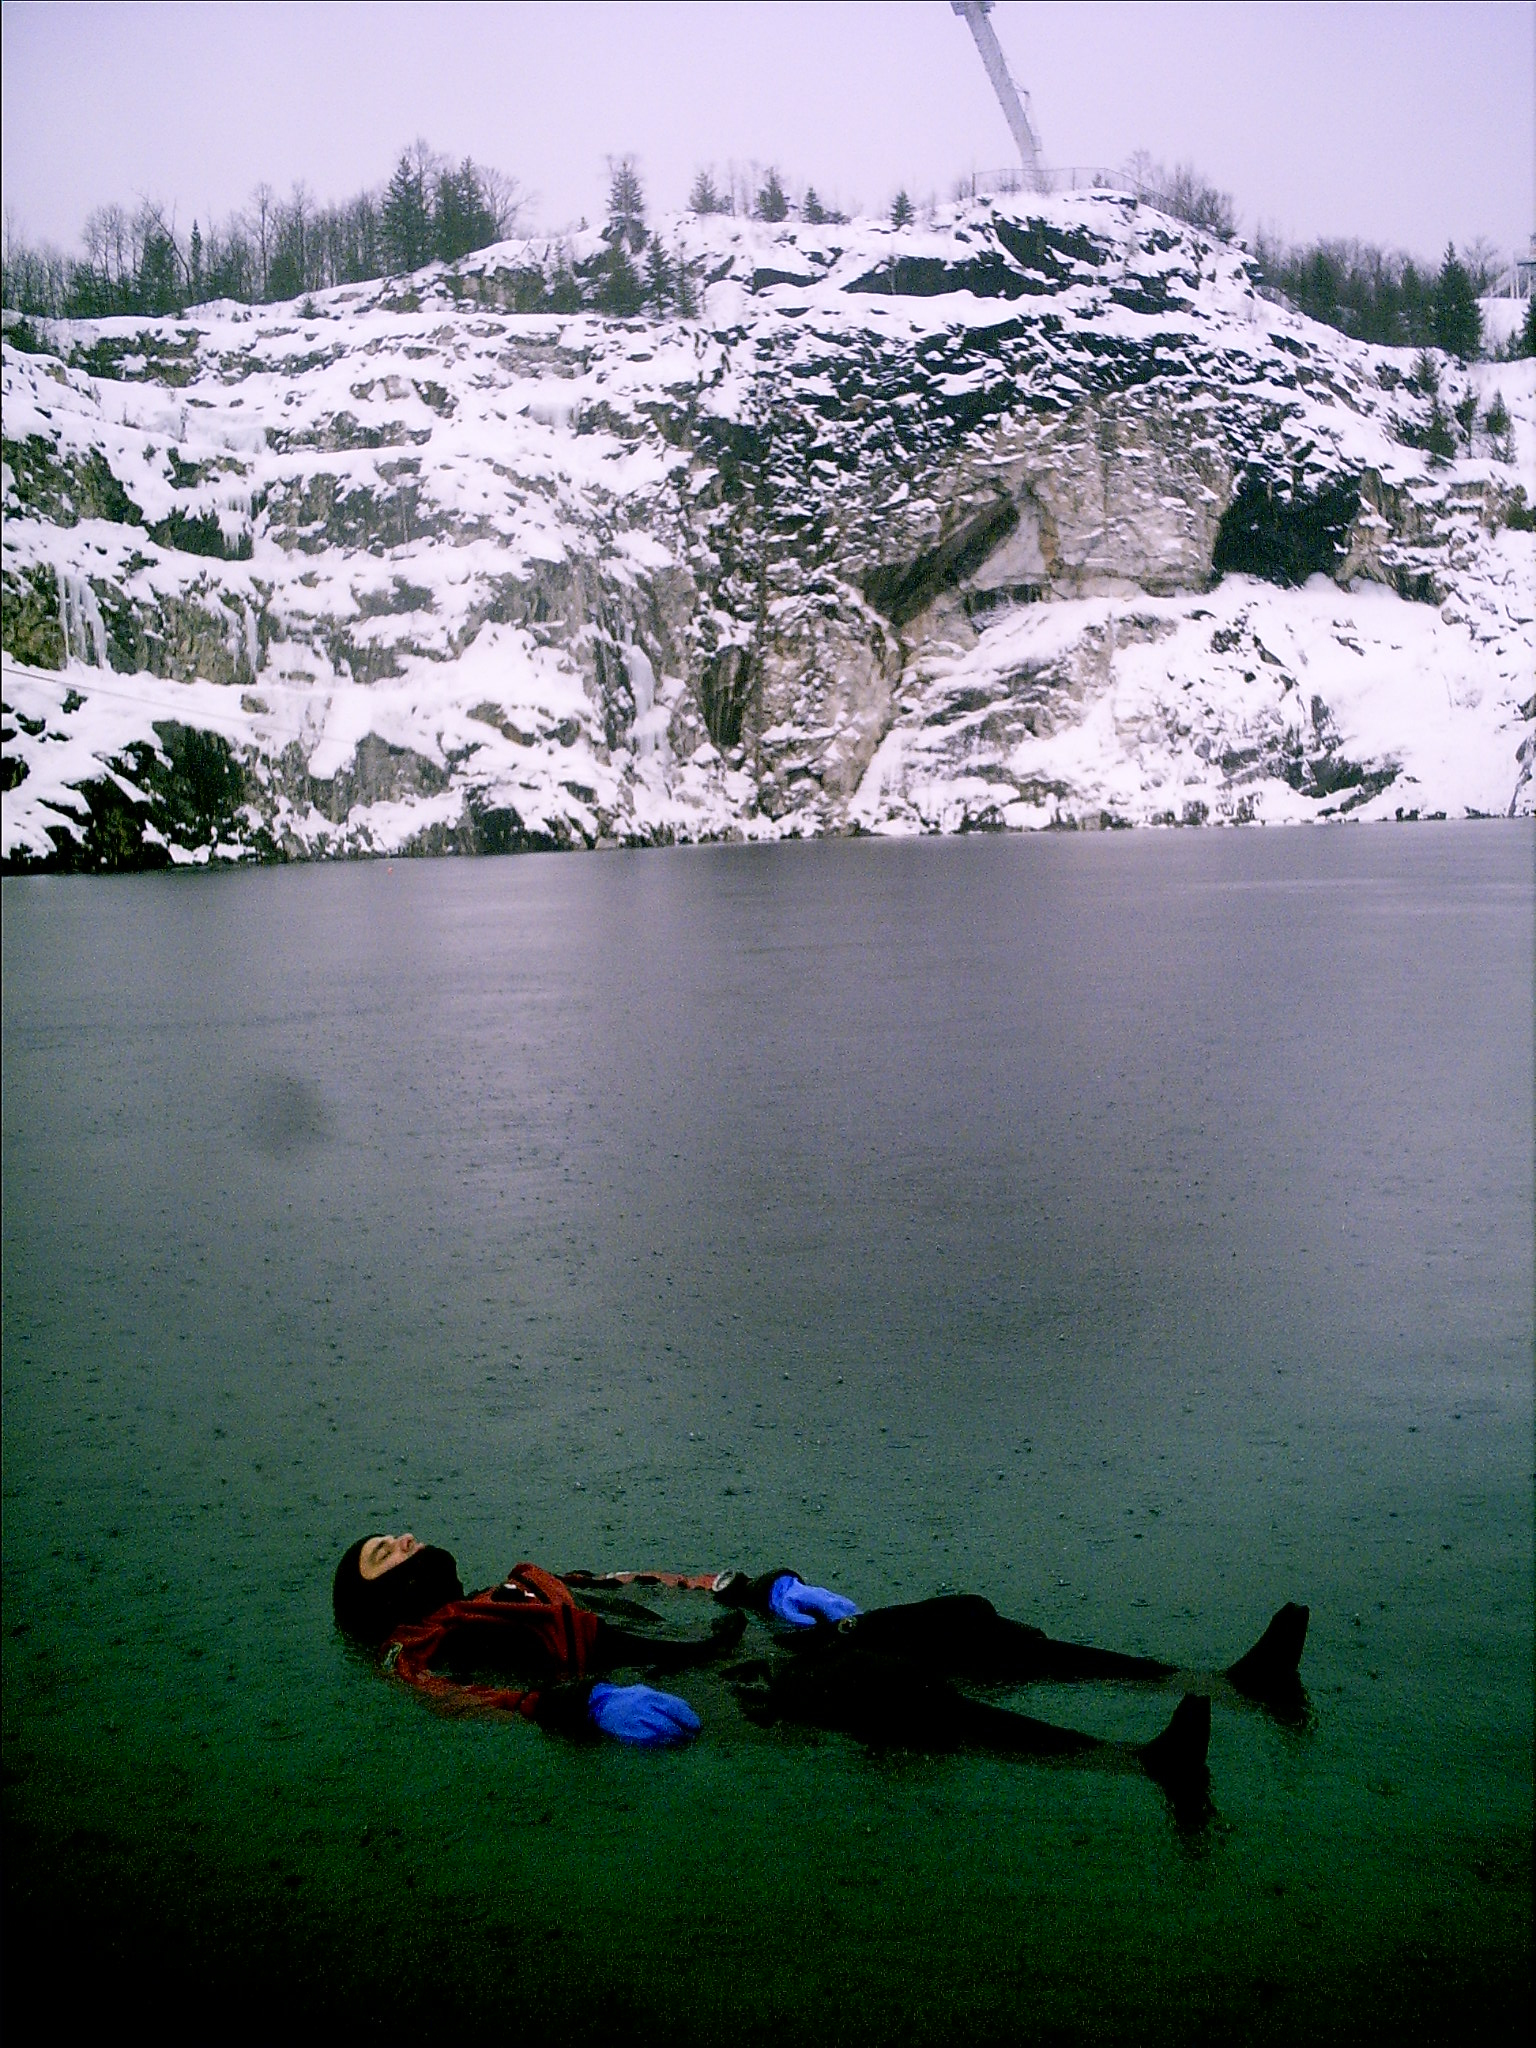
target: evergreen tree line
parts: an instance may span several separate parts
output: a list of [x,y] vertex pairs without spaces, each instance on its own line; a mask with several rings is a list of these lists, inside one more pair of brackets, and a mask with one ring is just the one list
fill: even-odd
[[[1423,349],[1410,374],[1402,381],[1407,389],[1429,399],[1428,415],[1422,422],[1399,420],[1396,431],[1403,444],[1424,449],[1437,465],[1451,461],[1462,446],[1470,454],[1477,454],[1480,437],[1488,453],[1509,464],[1515,461],[1513,422],[1501,393],[1496,390],[1490,403],[1480,414],[1476,388],[1467,387],[1448,402],[1442,387],[1438,358]],[[1510,357],[1536,350],[1517,346]],[[1533,324],[1528,312],[1527,331]],[[1383,371],[1384,383],[1390,373]]]
[[596,258],[574,266],[563,257],[544,301],[555,311],[589,307],[622,317],[633,317],[646,309],[691,318],[697,311],[697,268],[669,252],[648,227],[643,186],[633,156],[610,159],[607,218],[600,235],[605,248]]
[[[646,311],[689,317],[696,315],[703,258],[685,259],[676,248],[669,250],[648,224],[644,187],[633,155],[610,159],[606,215],[597,254],[578,261],[567,246],[541,269],[521,268],[509,282],[484,281],[517,310],[573,311],[588,309],[628,318]],[[699,171],[690,193],[688,209],[696,214],[739,214],[772,222],[788,219],[794,210],[779,172],[771,168],[748,179],[734,172],[725,187],[716,186],[712,171]],[[811,189],[797,211],[809,221],[843,221],[847,216],[823,207]]]
[[[27,246],[6,229],[0,296],[11,311],[49,317],[173,314],[212,298],[262,304],[416,269],[434,259],[451,262],[516,232],[521,204],[515,180],[465,159],[457,167],[419,141],[401,154],[385,187],[324,207],[299,183],[285,201],[262,183],[245,208],[205,235],[196,219],[184,238],[163,208],[146,201],[131,212],[115,204],[95,210],[86,221],[82,258]],[[1296,247],[1260,235],[1255,250],[1263,281],[1308,315],[1361,340],[1394,346],[1437,347],[1465,361],[1481,352],[1480,296],[1493,281],[1493,250],[1477,243],[1463,259],[1451,245],[1437,271],[1362,242],[1329,240]],[[651,235],[635,159],[611,159],[603,251],[582,263],[560,255],[551,271],[519,273],[516,304],[562,311],[588,307],[627,317],[645,309],[690,315],[697,309],[695,270]],[[740,215],[775,223],[796,215],[810,224],[842,223],[848,216],[824,204],[813,186],[794,204],[777,166],[716,180],[712,168],[697,171],[687,201],[695,215]],[[1178,217],[1225,238],[1235,231],[1233,198],[1188,164],[1169,169],[1139,151],[1125,168],[1129,183]],[[1535,299],[1509,353],[1536,355]],[[898,228],[915,218],[905,189],[889,210]]]
[[[1497,273],[1491,249],[1476,243],[1464,258],[1450,244],[1438,270],[1418,264],[1410,257],[1354,241],[1323,241],[1299,247],[1286,247],[1261,235],[1255,249],[1263,279],[1309,316],[1361,340],[1382,345],[1439,348],[1465,362],[1480,354],[1482,346],[1482,318],[1477,298],[1489,290]],[[1516,336],[1514,354],[1536,354],[1536,303],[1528,304],[1523,336]]]
[[595,253],[578,258],[569,241],[547,243],[541,257],[530,250],[513,266],[482,270],[468,277],[450,271],[446,284],[453,297],[516,312],[601,312],[626,318],[646,312],[695,317],[704,259],[687,260],[677,248],[669,250],[647,224],[644,191],[632,156],[609,161],[609,191],[606,217]]
[[[644,192],[634,157],[626,156],[609,161],[610,181],[606,223],[600,233],[606,249],[595,261],[563,265],[543,303],[558,311],[578,303],[621,314],[634,314],[646,307],[691,316],[696,309],[696,282],[703,263],[689,263],[667,252],[646,224]],[[698,170],[689,193],[688,210],[696,215],[732,215],[778,224],[794,215],[813,225],[847,223],[848,215],[824,204],[811,185],[797,205],[792,199],[776,166],[745,175],[734,170],[723,186],[716,184],[712,169]],[[914,219],[914,209],[905,191],[899,192],[889,212],[898,228]]]
[[320,205],[301,182],[284,200],[263,182],[246,207],[205,232],[197,219],[184,237],[164,208],[144,200],[132,211],[114,203],[95,210],[87,217],[79,257],[27,245],[7,229],[0,279],[4,307],[32,316],[100,318],[115,315],[172,315],[211,298],[263,304],[413,269],[434,259],[452,261],[515,232],[521,206],[515,181],[466,158],[457,167],[419,141],[401,154],[387,185],[336,205]]
[[713,168],[699,169],[690,188],[686,208],[695,215],[743,216],[775,224],[797,215],[809,224],[846,223],[848,215],[823,202],[813,186],[808,186],[798,204],[792,200],[778,168],[770,165],[763,173],[754,168],[744,173],[733,167],[722,183],[717,184]]
[[[1262,281],[1310,317],[1361,340],[1382,345],[1439,348],[1465,362],[1481,353],[1483,336],[1478,298],[1489,291],[1500,267],[1492,246],[1479,240],[1462,256],[1449,244],[1439,269],[1358,241],[1324,241],[1291,247],[1261,233],[1254,244]],[[1130,158],[1125,171],[1131,187],[1176,217],[1228,240],[1235,234],[1237,219],[1233,198],[1190,164],[1169,169],[1141,149]],[[1534,301],[1510,353],[1536,355],[1536,305]]]

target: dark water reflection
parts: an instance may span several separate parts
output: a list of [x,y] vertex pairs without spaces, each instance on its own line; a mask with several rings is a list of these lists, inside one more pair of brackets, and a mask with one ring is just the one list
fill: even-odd
[[259,1152],[272,1159],[282,1159],[326,1141],[330,1133],[330,1121],[320,1089],[302,1077],[278,1074],[257,1077],[244,1092],[240,1124],[247,1142]]
[[[624,2037],[881,2036],[1402,2036],[1476,2013],[1503,2027],[1528,1979],[1531,1827],[1532,841],[1528,826],[832,846],[4,885],[4,1720],[10,1917],[35,1930],[73,1886],[114,1958],[255,2024],[289,1982],[359,2026],[496,2012]],[[1211,1750],[1217,1819],[1193,1853],[1145,1783],[968,1761],[886,1760],[751,1728],[701,1679],[707,1739],[684,1757],[567,1751],[525,1729],[445,1723],[357,1666],[329,1630],[328,1566],[353,1533],[406,1524],[453,1545],[476,1582],[523,1554],[557,1566],[793,1562],[870,1602],[963,1585],[1046,1627],[1202,1663],[1236,1654],[1284,1597],[1312,1602],[1308,1728],[1219,1712]],[[1167,1702],[1089,1688],[1020,1702],[1110,1734],[1150,1734]],[[362,1909],[386,1928],[361,1956],[341,1936]]]

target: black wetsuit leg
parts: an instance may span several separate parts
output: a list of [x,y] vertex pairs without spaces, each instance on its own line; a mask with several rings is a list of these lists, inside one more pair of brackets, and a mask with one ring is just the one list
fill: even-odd
[[1042,1674],[1044,1633],[1003,1620],[989,1601],[976,1595],[951,1595],[870,1610],[842,1625],[843,1638],[862,1653],[900,1660],[931,1674],[970,1675],[978,1664],[1007,1668],[998,1675],[1017,1675],[1021,1680]]
[[1044,1638],[1046,1667],[1040,1676],[1057,1681],[1122,1680],[1157,1681],[1171,1676],[1180,1667],[1163,1661]]
[[1099,1738],[952,1693],[953,1713],[950,1724],[957,1739],[954,1746],[1000,1754],[1051,1757],[1082,1755],[1109,1747]]
[[953,1595],[872,1610],[844,1626],[847,1638],[875,1654],[896,1658],[929,1672],[981,1682],[1018,1683],[1048,1680],[1128,1679],[1154,1680],[1167,1677],[1176,1667],[1148,1658],[1053,1641],[1040,1630],[999,1615],[990,1602],[977,1595]]
[[759,1716],[841,1731],[877,1747],[898,1747],[936,1754],[972,1749],[1019,1756],[1061,1757],[1084,1754],[1105,1747],[1100,1739],[967,1698],[942,1678],[917,1672],[906,1659],[884,1656],[856,1646],[856,1637],[845,1635],[777,1669],[757,1710]]

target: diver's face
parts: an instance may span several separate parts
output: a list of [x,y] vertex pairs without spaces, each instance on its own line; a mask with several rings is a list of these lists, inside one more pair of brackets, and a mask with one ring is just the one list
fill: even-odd
[[371,1537],[365,1542],[359,1555],[359,1574],[366,1581],[374,1581],[422,1548],[413,1534],[406,1532],[400,1535],[379,1535]]

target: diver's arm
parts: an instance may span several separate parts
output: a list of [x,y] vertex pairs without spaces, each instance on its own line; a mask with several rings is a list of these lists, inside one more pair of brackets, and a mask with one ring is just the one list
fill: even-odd
[[770,1602],[774,1586],[780,1579],[800,1580],[800,1575],[786,1566],[756,1576],[734,1571],[721,1574],[714,1587],[714,1598],[727,1606],[744,1609],[766,1616],[770,1614]]
[[590,1700],[596,1681],[584,1679],[552,1684],[540,1690],[534,1697],[532,1719],[545,1731],[572,1739],[586,1741],[595,1740],[598,1733],[589,1718]]
[[752,1579],[739,1574],[723,1575],[715,1590],[715,1597],[727,1604],[749,1609],[793,1629],[809,1629],[821,1624],[835,1624],[860,1612],[856,1602],[827,1588],[806,1584],[799,1573],[784,1567]]
[[533,1719],[542,1727],[573,1739],[588,1740],[601,1736],[642,1747],[674,1746],[694,1739],[701,1726],[698,1716],[684,1700],[645,1685],[618,1686],[601,1680],[559,1683],[538,1694],[533,1707]]

